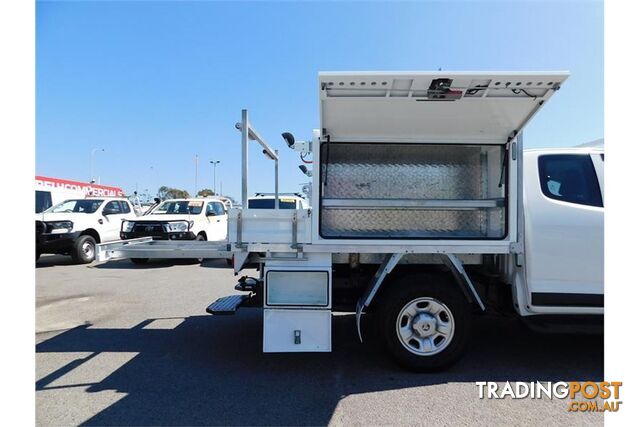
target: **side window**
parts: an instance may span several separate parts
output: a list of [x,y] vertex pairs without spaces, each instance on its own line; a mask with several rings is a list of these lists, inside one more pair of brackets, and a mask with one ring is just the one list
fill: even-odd
[[131,211],[129,204],[125,201],[120,201],[122,213],[130,213]]
[[211,202],[209,202],[206,207],[206,215],[208,216],[213,215],[217,215],[215,208],[215,203]]
[[104,209],[113,209],[118,213],[122,213],[121,207],[119,201],[111,201],[106,204]]
[[213,203],[213,208],[217,216],[218,215],[224,215],[225,213],[224,206],[220,203],[216,203]]
[[539,156],[538,163],[541,188],[544,195],[549,198],[566,202],[599,207],[603,206],[600,189],[596,173],[589,155],[577,154],[555,154]]
[[51,207],[52,205],[52,200],[51,193],[47,191],[40,191],[36,190],[36,213],[39,213]]

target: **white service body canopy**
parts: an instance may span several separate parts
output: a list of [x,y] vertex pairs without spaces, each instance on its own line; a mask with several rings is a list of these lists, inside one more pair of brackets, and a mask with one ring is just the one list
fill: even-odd
[[424,142],[462,143],[466,142],[503,143],[517,134],[570,75],[566,72],[320,72],[319,79],[321,126],[324,140],[328,135],[332,141],[375,142]]

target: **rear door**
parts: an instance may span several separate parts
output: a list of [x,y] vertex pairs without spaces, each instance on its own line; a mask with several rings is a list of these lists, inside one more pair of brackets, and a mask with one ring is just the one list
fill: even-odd
[[207,234],[208,240],[213,241],[225,240],[227,237],[227,215],[223,204],[217,201],[207,202],[206,210]]
[[602,307],[604,298],[604,215],[603,198],[599,177],[591,155],[587,153],[552,153],[533,152],[525,154],[525,267],[531,306],[547,307]]

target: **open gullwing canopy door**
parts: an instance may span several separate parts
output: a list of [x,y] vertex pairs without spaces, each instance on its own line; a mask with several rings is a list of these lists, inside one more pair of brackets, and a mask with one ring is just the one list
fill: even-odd
[[334,141],[447,142],[481,141],[503,143],[516,131],[521,130],[536,112],[568,78],[568,72],[476,73],[472,72],[387,73],[334,72],[323,72],[318,75],[321,106],[321,130]]
[[319,73],[321,127],[318,174],[314,178],[314,204],[319,207],[316,239],[370,244],[395,243],[423,245],[464,244],[491,244],[501,252],[517,239],[517,212],[521,196],[518,185],[521,144],[510,150],[523,127],[558,89],[568,76],[565,72],[537,73]]

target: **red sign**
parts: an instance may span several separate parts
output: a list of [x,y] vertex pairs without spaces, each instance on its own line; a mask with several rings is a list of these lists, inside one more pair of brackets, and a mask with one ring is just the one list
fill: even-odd
[[85,196],[110,197],[124,197],[125,195],[122,189],[118,187],[107,186],[67,180],[40,176],[35,176],[36,185],[36,189],[41,190],[50,191],[55,189],[59,189],[82,192]]

